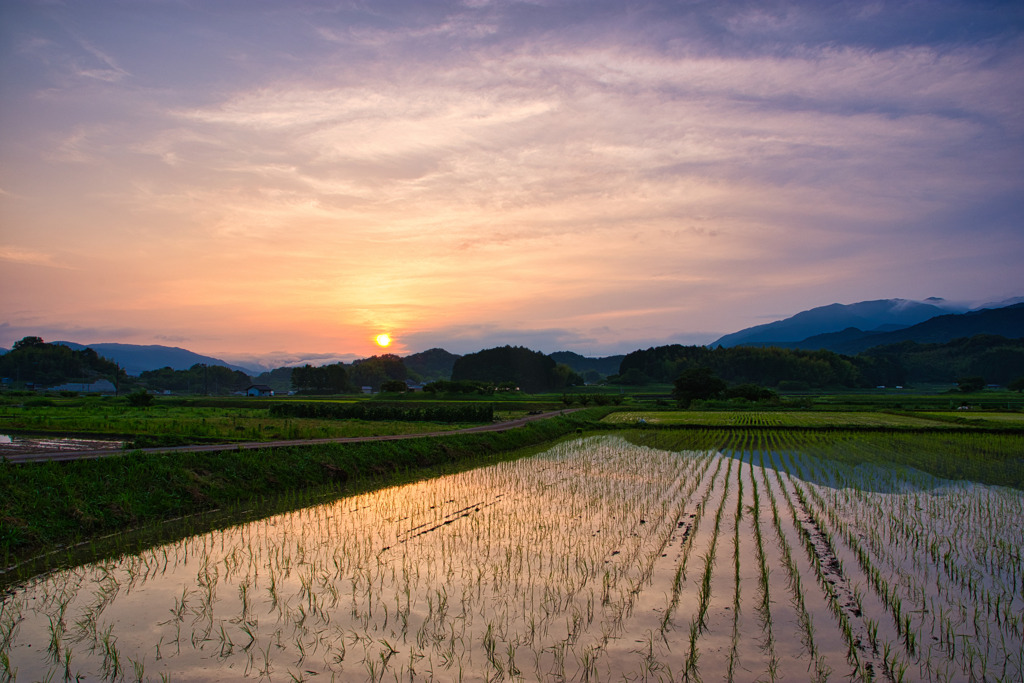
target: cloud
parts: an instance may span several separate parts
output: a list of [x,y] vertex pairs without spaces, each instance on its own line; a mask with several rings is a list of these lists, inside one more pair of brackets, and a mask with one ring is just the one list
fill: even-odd
[[12,245],[0,245],[0,260],[16,263],[28,265],[42,266],[54,268],[70,269],[73,267],[57,262],[53,254],[20,247]]
[[79,44],[82,50],[92,57],[92,62],[88,63],[76,61],[74,65],[76,73],[80,76],[91,78],[111,83],[119,82],[130,74],[119,66],[115,59],[101,50],[100,48],[86,40],[79,40]]
[[465,350],[513,342],[552,351],[577,346],[604,350],[746,326],[765,310],[801,310],[834,299],[943,296],[1002,297],[1024,253],[1019,233],[1024,52],[1021,11],[992,4],[942,3],[927,14],[887,4],[823,7],[811,2],[649,3],[593,2],[474,2],[361,4],[217,5],[200,13],[187,5],[130,13],[115,3],[58,6],[12,24],[13,43],[2,54],[18,72],[4,116],[2,155],[4,206],[33,239],[0,259],[54,267],[65,251],[90,268],[90,278],[5,279],[32,292],[21,305],[62,318],[146,321],[150,333],[240,350],[316,348],[363,354],[378,330],[411,331],[406,344],[444,346],[446,333]]

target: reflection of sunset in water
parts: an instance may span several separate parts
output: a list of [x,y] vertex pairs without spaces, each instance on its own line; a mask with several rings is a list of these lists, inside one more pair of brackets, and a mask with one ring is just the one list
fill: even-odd
[[[851,468],[794,452],[756,449],[740,435],[734,451],[664,451],[632,445],[614,436],[568,441],[534,457],[352,497],[154,548],[141,554],[55,573],[5,597],[0,607],[0,638],[11,664],[26,680],[45,679],[50,672],[95,678],[116,676],[212,681],[228,675],[256,679],[329,675],[346,680],[468,680],[521,679],[621,680],[643,671],[653,678],[698,671],[707,681],[742,665],[744,671],[783,674],[795,680],[831,672],[849,674],[847,643],[832,617],[832,599],[852,629],[865,628],[858,661],[883,664],[867,645],[870,634],[897,655],[886,666],[921,661],[954,673],[966,665],[942,641],[910,654],[857,561],[828,554],[885,526],[880,520],[891,514],[936,514],[928,528],[959,538],[958,525],[993,509],[1003,518],[1024,521],[1024,497],[1018,492],[971,485],[941,485],[919,473],[879,468]],[[887,599],[909,608],[918,589],[914,563],[929,562],[927,550],[912,558],[899,555],[906,538],[868,552],[888,586]],[[952,620],[969,589],[941,578],[925,597],[936,608],[907,617],[916,633],[944,614]],[[991,660],[1016,666],[1006,653],[1021,645],[1008,620],[985,621],[993,635],[976,643]],[[988,560],[984,589],[999,597],[1003,611],[1021,607],[1005,563]],[[1021,537],[987,529],[991,538],[1020,549]],[[953,520],[943,510],[971,510]],[[871,622],[851,612],[855,601]],[[831,524],[836,540],[824,543]],[[927,501],[940,494],[950,502]]]

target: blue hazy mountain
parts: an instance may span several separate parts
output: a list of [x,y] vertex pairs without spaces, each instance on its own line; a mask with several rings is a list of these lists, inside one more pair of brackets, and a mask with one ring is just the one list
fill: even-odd
[[185,370],[196,364],[218,365],[241,371],[247,374],[259,374],[251,368],[234,365],[220,359],[202,355],[181,348],[158,345],[139,345],[115,343],[102,343],[85,345],[67,341],[56,341],[51,343],[63,345],[76,350],[91,348],[99,355],[117,363],[130,375],[137,375],[144,371],[170,367],[175,370]]
[[925,344],[943,344],[957,339],[973,337],[977,335],[996,335],[1012,339],[1024,338],[1024,302],[1008,306],[971,311],[964,313],[937,316],[912,326],[893,331],[864,331],[854,328],[849,328],[840,332],[813,336],[797,342],[781,342],[780,346],[810,350],[824,349],[849,355],[853,355],[874,347],[910,342]]
[[813,336],[842,332],[851,328],[867,332],[888,332],[912,326],[940,315],[966,312],[967,307],[953,305],[940,298],[930,298],[923,301],[900,299],[887,299],[845,304],[836,303],[807,310],[785,319],[748,328],[723,336],[710,346],[764,345],[782,342],[798,342]]

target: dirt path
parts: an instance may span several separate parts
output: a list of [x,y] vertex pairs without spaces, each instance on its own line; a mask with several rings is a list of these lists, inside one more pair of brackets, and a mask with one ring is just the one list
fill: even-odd
[[410,434],[292,440],[284,440],[257,442],[235,442],[229,443],[134,449],[72,450],[18,454],[3,454],[0,458],[13,463],[91,459],[128,454],[133,452],[152,453],[205,452],[303,446],[333,443],[350,443],[397,440],[428,437],[439,437],[471,433],[504,431],[522,426],[533,421],[571,413],[578,409],[555,410],[508,421],[455,430],[429,432]]

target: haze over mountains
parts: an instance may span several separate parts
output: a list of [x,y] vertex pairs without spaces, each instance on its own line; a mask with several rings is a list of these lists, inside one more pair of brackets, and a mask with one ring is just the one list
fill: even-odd
[[130,375],[137,375],[141,372],[167,367],[177,370],[187,369],[196,364],[220,365],[252,375],[254,369],[232,364],[216,358],[199,354],[182,348],[157,345],[138,345],[115,343],[83,344],[67,341],[56,341],[52,343],[66,346],[75,350],[91,348],[98,354],[117,363]]
[[[902,299],[887,299],[844,304],[836,303],[803,311],[785,319],[744,329],[721,337],[709,346],[775,346],[813,350],[824,349],[852,355],[871,347],[908,341],[939,343],[980,334],[994,334],[1012,338],[1024,337],[1024,296],[971,308],[935,298],[918,301]],[[118,363],[131,375],[165,367],[182,371],[198,363],[225,366],[254,376],[268,369],[257,365],[239,365],[177,347],[110,343],[88,344],[100,355]],[[558,362],[567,364],[579,373],[592,368],[604,375],[615,374],[622,355],[603,358],[587,358],[571,351],[560,351],[550,355]],[[405,357],[408,364],[422,362],[430,366],[450,366],[458,356],[441,349],[431,349]],[[87,345],[61,340],[57,343],[79,350]]]

